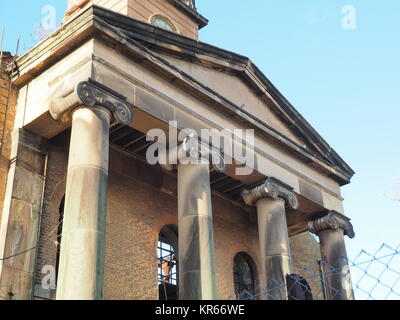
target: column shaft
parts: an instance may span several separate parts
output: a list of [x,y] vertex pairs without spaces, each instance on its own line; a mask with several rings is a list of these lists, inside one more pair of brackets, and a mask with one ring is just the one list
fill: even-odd
[[66,192],[65,209],[63,227],[57,295],[57,300],[91,300],[103,298],[104,252],[105,232],[106,197],[108,174],[110,113],[106,109],[99,107],[76,109],[73,114],[68,169]]
[[318,234],[320,241],[321,256],[323,263],[323,269],[326,281],[325,284],[328,296],[328,300],[353,300],[354,298],[353,290],[344,238],[344,231],[340,228],[335,230],[329,229],[319,232]]
[[270,300],[287,300],[286,275],[291,274],[290,259],[290,251],[284,200],[279,198],[275,199],[262,198],[256,202],[257,210],[259,234],[260,256],[262,264],[262,274],[265,278],[266,289],[268,293],[264,298]]
[[209,169],[209,163],[202,164],[178,165],[178,203],[179,225],[179,295],[181,300],[212,300],[216,299],[215,261],[214,252],[213,225]]

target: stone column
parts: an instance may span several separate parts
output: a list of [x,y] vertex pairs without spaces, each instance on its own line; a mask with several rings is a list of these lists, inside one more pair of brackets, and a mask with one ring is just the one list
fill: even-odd
[[265,281],[267,294],[262,298],[270,300],[285,300],[288,298],[286,284],[286,276],[291,273],[290,250],[285,207],[286,205],[294,209],[298,209],[298,202],[297,198],[290,187],[271,178],[261,185],[251,190],[243,190],[242,197],[245,203],[250,206],[256,206],[257,210],[260,254],[262,265],[261,273]]
[[57,289],[57,300],[74,299],[80,300],[97,299],[102,299],[104,263],[105,216],[108,173],[109,143],[109,133],[110,115],[109,111],[101,107],[92,108],[78,108],[73,113],[72,127],[69,156],[63,228],[63,234],[61,246],[59,274]]
[[344,237],[346,235],[354,239],[355,233],[349,219],[338,212],[332,211],[327,216],[309,222],[309,231],[319,236],[320,244],[321,256],[327,295],[327,300],[354,300],[354,295],[353,290]]
[[181,300],[216,300],[216,295],[215,261],[214,252],[213,223],[209,171],[209,164],[207,162],[199,164],[178,165],[178,204],[179,226],[179,294]]
[[182,154],[189,160],[187,164],[180,163],[177,167],[178,175],[178,204],[179,226],[179,295],[181,300],[213,300],[217,299],[216,290],[216,274],[213,229],[213,223],[211,193],[210,179],[209,170],[211,161],[217,171],[223,172],[225,168],[222,157],[214,154],[208,153],[207,154],[199,152],[199,145],[197,140],[188,137],[183,143],[179,150],[179,159],[182,159]]
[[214,247],[211,191],[209,170],[211,163],[216,171],[223,172],[227,169],[223,158],[219,152],[211,151],[208,146],[201,145],[192,135],[188,135],[176,150],[168,150],[167,154],[159,153],[159,163],[165,170],[170,171],[177,169],[178,175],[178,185],[179,249],[179,300],[217,300],[216,289],[216,272]]
[[69,156],[62,241],[61,248],[59,274],[57,288],[57,300],[88,300],[103,299],[104,254],[106,202],[108,171],[109,147],[109,129],[111,112],[117,121],[128,125],[131,121],[131,112],[128,106],[116,101],[109,93],[89,83],[85,82],[79,84],[73,93],[52,103],[50,109],[52,116],[57,120],[66,112],[72,110],[72,127]]

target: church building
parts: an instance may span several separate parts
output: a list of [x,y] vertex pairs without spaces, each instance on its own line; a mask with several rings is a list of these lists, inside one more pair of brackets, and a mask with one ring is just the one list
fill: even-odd
[[345,236],[354,237],[353,227],[343,208],[341,187],[349,183],[354,173],[349,166],[311,126],[249,58],[199,41],[199,31],[210,23],[197,9],[195,0],[68,0],[68,7],[60,28],[27,52],[17,57],[3,53],[0,72],[0,131],[1,138],[0,177],[0,299],[33,300],[159,300],[269,300],[312,299],[345,300],[354,298],[345,244]]

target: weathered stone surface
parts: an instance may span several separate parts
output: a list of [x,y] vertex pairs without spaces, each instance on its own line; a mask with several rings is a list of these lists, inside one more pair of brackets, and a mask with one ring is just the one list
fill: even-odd
[[0,300],[30,300],[32,297],[31,290],[33,278],[33,274],[13,268],[6,267],[4,266],[2,270],[2,277],[0,289]]
[[57,300],[80,300],[103,299],[104,265],[106,198],[108,182],[109,134],[110,113],[104,108],[81,108],[74,111],[70,146],[63,227],[57,295]]
[[327,290],[329,300],[354,300],[354,296],[349,265],[344,238],[343,230],[339,229],[337,230],[327,230],[319,232],[321,251],[321,258],[323,262],[323,269],[325,274],[326,284],[326,292]]
[[[10,211],[14,213],[11,221],[9,219],[7,245],[4,252],[4,257],[10,257],[36,246],[39,223],[39,211],[32,211],[32,205],[24,201],[13,199],[11,201]],[[34,273],[34,268],[36,249],[32,249],[24,254],[13,257],[4,261],[3,266],[6,266],[30,273]]]
[[355,234],[349,218],[332,210],[329,214],[323,217],[309,222],[309,230],[317,235],[320,240],[320,245],[322,265],[324,273],[326,293],[329,300],[353,300],[354,296],[349,265],[344,238],[345,235],[354,238]]
[[271,295],[262,297],[267,299],[278,300],[287,299],[286,287],[276,289],[281,284],[286,283],[286,276],[291,274],[290,255],[290,249],[287,226],[284,200],[280,199],[264,199],[257,200],[258,229],[260,245],[260,258],[262,262],[262,267],[261,271],[265,279],[266,288],[271,291]]
[[[11,153],[12,160],[9,171],[2,217],[0,235],[0,257],[8,259],[0,261],[0,286],[8,287],[11,291],[16,290],[15,299],[25,299],[32,296],[32,279],[36,255],[36,251],[39,223],[39,217],[41,209],[44,179],[44,170],[46,157],[39,149],[43,139],[26,131],[19,129],[13,133],[13,145]],[[9,281],[13,276],[7,273],[20,273],[21,281],[14,283]]]
[[178,204],[179,226],[179,246],[180,268],[179,293],[180,299],[187,300],[216,300],[215,261],[212,210],[209,170],[209,164],[200,164],[178,165]]

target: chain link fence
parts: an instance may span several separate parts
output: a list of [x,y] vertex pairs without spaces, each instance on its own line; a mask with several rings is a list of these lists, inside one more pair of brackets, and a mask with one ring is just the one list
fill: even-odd
[[[288,275],[285,281],[279,281],[274,279],[270,279],[268,289],[261,286],[252,286],[236,292],[236,296],[231,299],[242,300],[275,299],[280,298],[287,293],[288,300],[323,300],[339,298],[343,295],[358,300],[400,300],[400,244],[395,248],[384,243],[379,249],[372,253],[363,250],[352,260],[346,259],[345,263],[339,263],[340,267],[328,266],[319,260],[319,272],[305,268],[298,274]],[[345,288],[341,290],[337,290],[339,280],[341,282],[339,287]]]

